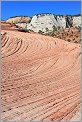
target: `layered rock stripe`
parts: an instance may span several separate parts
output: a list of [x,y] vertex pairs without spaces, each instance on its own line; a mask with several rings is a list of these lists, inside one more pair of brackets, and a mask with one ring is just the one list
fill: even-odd
[[80,108],[81,99],[80,92],[80,63],[81,55],[80,44],[71,43],[60,39],[47,36],[45,36],[38,34],[34,34],[19,32],[2,30],[2,37],[1,42],[2,46],[1,50],[2,62],[2,80],[1,89],[2,107],[1,120],[6,121],[16,120],[27,121],[57,121],[80,120],[80,113],[81,115]]

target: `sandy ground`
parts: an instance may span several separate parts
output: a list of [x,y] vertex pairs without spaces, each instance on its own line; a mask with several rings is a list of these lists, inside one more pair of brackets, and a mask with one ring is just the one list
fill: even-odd
[[67,42],[63,40],[51,37],[41,35],[37,34],[33,34],[20,32],[6,31],[7,33],[4,33],[5,31],[2,31],[2,47],[1,51],[2,59],[2,71],[3,69],[2,76],[2,96],[1,94],[2,100],[2,108],[3,110],[1,116],[1,120],[5,121],[14,120],[19,121],[17,120],[26,121],[24,120],[33,121],[47,121],[52,120],[52,121],[56,120],[63,121],[71,121],[80,120],[80,102],[81,104],[80,95],[80,61],[81,55],[80,48],[80,44],[78,44]]

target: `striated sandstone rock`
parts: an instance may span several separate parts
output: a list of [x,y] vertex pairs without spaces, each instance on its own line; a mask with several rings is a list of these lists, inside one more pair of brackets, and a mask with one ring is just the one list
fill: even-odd
[[71,121],[80,120],[80,106],[81,102],[80,89],[80,82],[81,68],[80,64],[81,56],[81,50],[80,52],[81,47],[80,44],[71,43],[57,38],[53,38],[48,36],[44,36],[39,34],[33,34],[20,32],[12,31],[6,31],[2,30],[2,39],[1,43],[2,45],[1,52],[2,60],[1,58],[2,64],[2,70],[3,70],[2,74],[1,95],[2,103],[1,101],[2,107],[1,120],[4,121],[58,121]]

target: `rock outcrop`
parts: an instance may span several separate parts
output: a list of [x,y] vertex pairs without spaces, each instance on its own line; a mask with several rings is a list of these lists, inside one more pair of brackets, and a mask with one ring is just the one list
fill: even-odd
[[57,27],[56,28],[60,27],[62,29],[63,28],[75,26],[80,26],[81,24],[81,19],[80,15],[79,17],[65,16],[59,16],[51,14],[43,14],[39,15],[35,15],[32,19],[30,23],[27,27],[27,29],[31,29],[36,32],[40,32],[38,31],[40,30],[44,32],[48,31],[47,30],[48,27],[48,30],[53,30],[53,26]]
[[17,17],[13,17],[7,20],[6,22],[17,24],[15,23],[26,23],[26,24],[30,22],[31,20],[31,18],[26,16],[15,16]]
[[33,15],[32,19],[28,17],[20,17],[12,18],[6,21],[11,23],[12,23],[12,22],[19,26],[24,27],[22,28],[33,30],[35,32],[40,32],[38,31],[46,32],[48,30],[52,31],[54,26],[56,27],[54,28],[58,28],[63,29],[67,27],[77,26],[81,26],[81,18],[80,14],[79,16],[67,16],[61,15],[47,14],[38,14],[34,16]]
[[32,19],[30,23],[27,27],[27,29],[32,29],[34,31],[39,32],[39,30],[44,31],[42,32],[46,32],[48,27],[49,30],[53,30],[53,26],[55,25],[55,27],[61,26],[59,27],[65,28],[66,24],[65,22],[65,18],[61,16],[62,17],[56,16],[55,16],[52,14],[42,14],[40,15],[35,15]]

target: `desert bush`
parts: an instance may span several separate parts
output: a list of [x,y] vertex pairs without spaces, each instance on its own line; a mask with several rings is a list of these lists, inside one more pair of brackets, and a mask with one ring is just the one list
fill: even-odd
[[36,14],[37,18],[39,18],[39,14]]
[[76,27],[78,26],[74,27],[77,28],[80,33],[81,31],[81,26]]
[[78,43],[75,39],[74,43]]
[[43,33],[40,29],[38,33],[41,34],[45,33],[44,32]]
[[46,32],[50,31],[49,30],[46,26]]
[[53,32],[49,32],[44,35],[46,35],[54,37],[54,32],[52,31]]
[[75,36],[78,38],[78,35]]
[[60,28],[62,27],[58,26],[58,30],[60,30]]
[[53,31],[57,31],[57,28],[54,24],[53,27]]
[[78,26],[78,30],[80,33],[81,29],[81,26]]
[[54,37],[54,32],[50,32],[49,35],[50,36]]
[[66,40],[69,42],[72,40],[68,39]]
[[75,38],[72,39],[75,40]]

